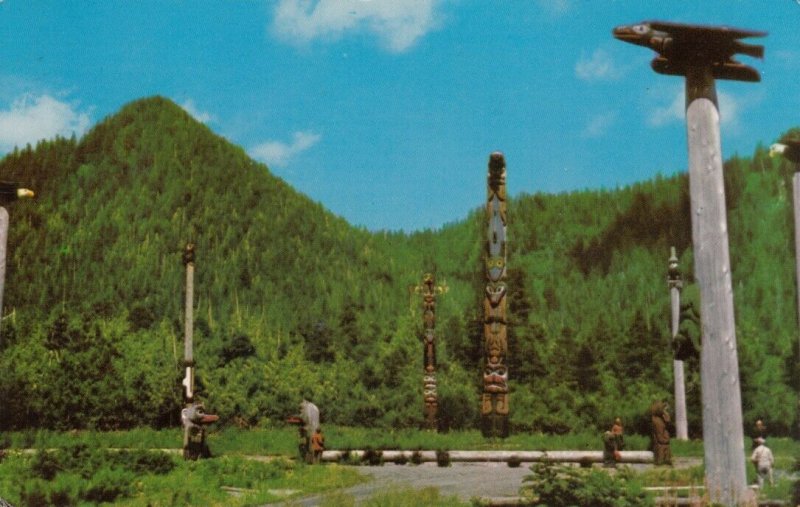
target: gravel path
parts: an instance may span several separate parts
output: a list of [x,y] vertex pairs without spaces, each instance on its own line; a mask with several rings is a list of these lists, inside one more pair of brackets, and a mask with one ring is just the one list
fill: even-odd
[[[371,477],[371,481],[340,491],[356,498],[356,503],[393,486],[420,489],[428,487],[437,487],[443,496],[455,495],[467,502],[473,497],[514,497],[518,495],[524,477],[530,474],[529,466],[524,465],[516,468],[510,468],[504,463],[454,463],[449,467],[439,467],[434,463],[426,463],[416,466],[387,464],[376,467],[359,467],[359,472]],[[315,496],[292,501],[287,504],[308,507],[320,505],[323,497]]]
[[[439,467],[434,463],[424,463],[419,466],[386,464],[376,467],[364,466],[358,468],[359,472],[370,477],[371,481],[338,491],[355,498],[357,504],[379,492],[384,491],[392,487],[409,487],[416,490],[428,487],[437,487],[443,496],[455,495],[465,502],[474,497],[491,498],[504,498],[518,497],[525,476],[530,474],[530,464],[526,463],[516,468],[508,467],[507,463],[468,462],[452,463],[450,467]],[[325,496],[313,496],[292,500],[284,505],[310,507],[320,505]],[[684,468],[702,464],[701,458],[676,458],[675,468]],[[635,469],[650,469],[653,465],[629,465]]]

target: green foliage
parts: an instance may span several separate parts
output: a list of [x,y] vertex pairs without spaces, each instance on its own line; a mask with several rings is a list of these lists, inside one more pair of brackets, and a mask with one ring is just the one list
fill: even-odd
[[[429,487],[420,489],[393,487],[379,492],[357,504],[369,507],[415,507],[419,506],[440,507],[456,507],[470,505],[459,500],[457,496],[443,496],[438,489]],[[354,497],[341,493],[325,496],[321,501],[320,505],[324,507],[354,507],[356,503]],[[290,501],[287,505],[291,507],[293,505]]]
[[177,466],[171,455],[159,452],[135,451],[111,451],[90,447],[80,442],[61,449],[37,451],[30,460],[14,463],[19,458],[8,458],[13,463],[0,465],[0,485],[6,485],[4,477],[13,477],[13,484],[20,486],[20,502],[25,505],[74,505],[80,501],[97,503],[110,502],[133,495],[136,478],[145,475],[167,475]]
[[371,446],[367,446],[364,450],[364,452],[361,458],[361,462],[366,464],[370,466],[379,466],[383,465],[383,461],[382,450],[372,448]]
[[[118,452],[101,450],[93,451],[81,445],[34,456],[19,454],[8,456],[0,464],[0,487],[4,499],[16,505],[75,505],[109,503],[117,505],[223,505],[238,506],[270,503],[281,499],[269,491],[282,489],[295,491],[301,494],[317,493],[350,486],[364,480],[350,467],[326,466],[298,466],[285,459],[279,458],[266,462],[236,457],[227,457],[196,461],[174,460],[169,454],[158,452]],[[57,471],[49,480],[38,476],[34,466],[41,472],[41,465],[46,459],[55,464]],[[234,497],[227,493],[225,488],[238,490],[241,494]]]
[[450,456],[449,452],[445,449],[436,449],[436,460],[437,466],[442,467],[447,467],[451,466]]
[[[168,100],[158,97],[135,101],[98,124],[80,140],[59,138],[16,150],[0,160],[1,179],[20,181],[37,192],[37,200],[12,204],[5,305],[0,351],[0,399],[5,400],[0,429],[118,429],[179,427],[183,349],[183,247],[189,240],[196,244],[194,353],[198,396],[224,425],[248,428],[280,427],[306,392],[321,409],[324,424],[410,429],[422,426],[421,300],[408,292],[429,271],[450,289],[437,299],[437,371],[440,430],[477,429],[483,355],[484,219],[480,201],[463,221],[411,234],[355,228],[296,191]],[[646,408],[652,400],[671,398],[673,348],[669,328],[669,296],[664,278],[670,245],[676,247],[688,297],[694,283],[687,176],[675,175],[616,189],[558,194],[519,194],[509,201],[509,367],[512,432],[562,434],[589,429],[598,433],[619,416],[629,432],[647,433]],[[735,157],[724,165],[745,424],[764,417],[774,435],[787,435],[799,426],[795,408],[800,388],[800,358],[796,335],[790,164],[757,147],[751,159]],[[702,429],[698,360],[685,346],[689,434],[698,437]],[[476,185],[483,185],[484,169],[476,165]]]
[[575,468],[544,463],[531,466],[532,474],[524,479],[525,484],[522,489],[523,495],[536,499],[535,504],[550,507],[642,507],[655,504],[653,499],[646,494],[639,483],[623,469],[612,475],[603,470]]

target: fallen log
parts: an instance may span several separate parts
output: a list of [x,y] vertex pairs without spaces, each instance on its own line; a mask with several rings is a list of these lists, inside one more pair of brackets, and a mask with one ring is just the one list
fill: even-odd
[[[571,463],[599,463],[603,461],[602,451],[463,451],[453,450],[448,452],[449,462],[481,462],[532,463],[536,462]],[[421,450],[417,451],[403,450],[381,450],[381,457],[384,462],[437,462],[437,452],[432,450]],[[325,450],[322,455],[322,461],[330,462],[341,461],[347,456],[355,460],[361,460],[366,452],[362,450]],[[627,464],[642,463],[653,463],[653,453],[649,451],[622,451],[619,463]]]

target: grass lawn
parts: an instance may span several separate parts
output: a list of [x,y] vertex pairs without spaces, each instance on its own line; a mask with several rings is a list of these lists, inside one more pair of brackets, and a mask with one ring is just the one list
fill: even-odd
[[[180,505],[251,505],[324,492],[333,492],[365,480],[356,467],[334,465],[306,466],[291,459],[297,455],[297,441],[294,428],[248,429],[227,428],[211,431],[208,440],[214,459],[186,462],[177,453],[183,441],[180,428],[159,431],[145,428],[116,432],[75,431],[66,433],[45,431],[3,433],[0,437],[0,447],[7,449],[0,465],[0,496],[18,506],[39,504],[90,505],[107,501],[117,505],[143,506]],[[326,426],[324,430],[329,449],[391,449],[600,450],[600,436],[591,433],[567,435],[518,434],[504,440],[487,440],[477,431],[452,432],[445,434],[412,430],[383,430]],[[793,474],[796,458],[800,456],[800,445],[791,439],[773,438],[768,442],[776,458],[776,485],[765,489],[762,498],[791,500],[795,480]],[[687,468],[654,468],[635,473],[645,486],[681,485],[699,489],[703,483],[703,466]],[[382,492],[374,505],[461,505],[456,498],[443,497],[435,490],[408,491],[400,489]],[[703,449],[701,441],[673,442],[672,448],[674,457],[703,458]],[[647,449],[648,437],[626,434],[626,449],[642,450]],[[352,505],[353,499],[341,493],[335,493],[324,501],[331,506]],[[755,483],[755,470],[747,460],[748,483]],[[173,453],[149,452],[153,449],[172,449]],[[270,456],[271,460],[257,460],[254,456]],[[20,449],[39,449],[24,454]]]

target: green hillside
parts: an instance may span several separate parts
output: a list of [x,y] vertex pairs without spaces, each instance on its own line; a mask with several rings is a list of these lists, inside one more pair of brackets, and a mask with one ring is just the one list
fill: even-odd
[[[229,425],[280,424],[304,393],[320,404],[325,422],[414,428],[422,422],[422,363],[420,299],[409,290],[429,270],[450,287],[437,306],[440,411],[445,427],[472,427],[476,424],[482,353],[483,229],[481,202],[465,221],[413,234],[373,233],[353,227],[298,192],[165,98],[152,98],[131,103],[78,140],[58,139],[13,152],[0,161],[0,179],[20,181],[37,192],[36,200],[11,204],[11,226],[0,358],[0,396],[5,411],[0,428],[120,428],[179,424],[184,272],[180,253],[188,240],[197,244],[195,353],[201,399]],[[687,280],[692,280],[687,178],[676,175],[616,190],[517,196],[509,208],[512,422],[515,429],[560,432],[603,426],[616,414],[626,418],[631,429],[645,430],[642,415],[654,398],[671,398],[672,355],[667,325],[669,297],[665,279],[669,246],[676,245]],[[797,351],[790,167],[757,148],[753,159],[733,159],[725,165],[745,421],[764,416],[776,432],[788,433],[796,424]],[[687,361],[690,431],[700,432],[698,363]],[[475,161],[476,184],[483,184],[485,161]],[[509,189],[513,191],[513,173],[520,168],[509,168]]]

